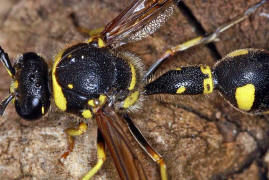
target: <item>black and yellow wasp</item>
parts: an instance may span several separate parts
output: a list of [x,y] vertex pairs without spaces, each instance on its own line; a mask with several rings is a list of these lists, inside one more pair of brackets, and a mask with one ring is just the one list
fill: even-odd
[[[120,124],[123,120],[128,126],[129,130],[142,148],[160,167],[160,176],[162,180],[168,179],[165,161],[149,144],[128,115],[128,111],[135,111],[142,104],[145,97],[152,94],[203,94],[211,93],[214,89],[218,89],[232,105],[241,110],[251,113],[262,113],[269,110],[268,93],[269,86],[267,82],[269,77],[269,55],[266,51],[253,49],[246,49],[234,51],[218,62],[212,70],[207,66],[181,67],[170,71],[153,81],[148,80],[156,69],[166,58],[175,53],[197,45],[214,41],[225,30],[249,17],[257,8],[265,2],[264,0],[249,9],[241,16],[235,20],[218,28],[215,32],[206,36],[201,36],[186,42],[166,51],[161,58],[146,71],[140,59],[132,53],[118,48],[130,42],[140,40],[153,33],[162,26],[173,13],[174,0],[135,0],[103,28],[90,31],[79,27],[78,29],[89,34],[90,38],[85,42],[70,46],[58,52],[50,69],[45,61],[39,54],[32,52],[24,53],[12,64],[7,53],[0,47],[0,55],[1,61],[12,79],[9,96],[2,101],[0,112],[3,114],[9,102],[13,101],[17,112],[22,118],[30,121],[35,120],[43,116],[48,112],[52,96],[57,108],[64,112],[74,114],[86,120],[81,123],[76,129],[66,129],[69,144],[68,149],[61,157],[63,161],[74,149],[74,137],[84,134],[88,128],[87,120],[95,119],[98,125],[97,146],[97,163],[82,179],[89,179],[100,169],[106,158],[105,144],[109,150],[121,179],[148,179],[145,170],[133,151]],[[226,74],[229,70],[228,77]]]

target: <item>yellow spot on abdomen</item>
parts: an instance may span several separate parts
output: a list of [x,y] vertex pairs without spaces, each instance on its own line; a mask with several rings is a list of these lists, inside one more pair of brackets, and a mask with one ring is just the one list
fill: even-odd
[[125,108],[127,108],[131,106],[138,100],[139,96],[139,91],[136,91],[134,92],[127,97],[124,101],[123,106]]
[[242,55],[248,54],[249,51],[246,49],[239,49],[241,50],[236,50],[232,52],[227,55],[229,57],[234,57]]
[[67,102],[65,97],[62,91],[62,87],[58,84],[56,77],[56,69],[58,64],[62,58],[62,53],[63,55],[64,50],[60,52],[59,52],[55,58],[55,61],[53,65],[52,72],[52,76],[53,90],[54,100],[56,105],[60,110],[65,111],[66,111],[67,106]]
[[251,110],[252,107],[255,99],[255,86],[252,84],[247,84],[247,85],[240,87],[237,88],[235,93],[235,97],[237,102],[238,108],[242,110],[247,111]]
[[180,86],[182,87],[178,88],[176,93],[179,94],[183,93],[184,91],[185,93],[186,88],[184,86]]
[[207,94],[212,93],[213,89],[213,82],[211,70],[209,66],[202,66],[204,65],[200,66],[201,72],[206,75],[208,75],[208,78],[205,78],[203,82],[204,92],[202,93]]
[[89,110],[83,110],[82,115],[83,117],[87,119],[92,118],[92,112]]

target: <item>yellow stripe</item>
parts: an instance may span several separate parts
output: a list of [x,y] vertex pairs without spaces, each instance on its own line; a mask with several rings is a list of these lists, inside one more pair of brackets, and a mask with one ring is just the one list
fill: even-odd
[[206,65],[207,66],[201,65],[200,68],[202,73],[209,76],[207,77],[209,78],[205,78],[203,82],[204,92],[202,93],[207,94],[212,93],[213,89],[213,82],[212,75],[210,67]]
[[181,93],[185,92],[186,88],[184,86],[180,86],[182,87],[178,88],[176,93],[179,94],[183,94]]
[[57,81],[55,73],[56,73],[56,69],[58,64],[62,58],[62,53],[63,55],[64,50],[63,50],[59,52],[55,58],[55,61],[53,65],[52,72],[52,78],[53,90],[54,100],[56,105],[60,110],[65,111],[66,111],[67,106],[67,102],[65,97],[62,91],[62,89],[58,82]]
[[45,114],[45,110],[43,105],[41,109],[42,115],[44,115]]
[[131,106],[138,100],[139,96],[139,91],[136,91],[134,92],[127,97],[124,101],[123,106],[125,108],[127,108]]
[[236,50],[232,52],[227,55],[229,57],[234,57],[247,54],[250,52],[246,49],[239,49],[241,50]]
[[131,76],[131,82],[128,89],[131,90],[133,90],[136,84],[136,71],[134,66],[130,61],[129,65],[131,69],[131,74],[132,78]]
[[238,108],[242,110],[247,111],[251,110],[252,107],[255,99],[255,86],[252,84],[247,84],[247,85],[240,87],[237,88],[235,93],[235,97],[237,102]]

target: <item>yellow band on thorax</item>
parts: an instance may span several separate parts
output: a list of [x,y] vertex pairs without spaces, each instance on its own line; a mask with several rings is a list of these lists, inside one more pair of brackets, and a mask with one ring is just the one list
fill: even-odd
[[134,92],[127,97],[124,101],[123,106],[123,108],[129,108],[131,106],[138,100],[139,96],[139,91],[136,91]]
[[62,57],[64,50],[60,51],[55,58],[55,61],[53,65],[52,72],[52,78],[53,90],[54,100],[56,105],[60,110],[65,111],[66,111],[67,105],[67,101],[63,93],[62,88],[57,81],[56,74],[56,69],[58,64],[62,58]]
[[136,71],[134,66],[130,61],[129,64],[131,71],[131,82],[128,88],[128,90],[133,90],[136,84],[137,79],[136,78]]

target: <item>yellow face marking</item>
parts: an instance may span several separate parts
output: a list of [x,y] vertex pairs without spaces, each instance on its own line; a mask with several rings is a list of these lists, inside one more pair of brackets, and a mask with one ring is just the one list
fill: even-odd
[[104,95],[100,95],[99,97],[100,105],[103,105],[106,101],[107,97]]
[[68,84],[68,88],[71,89],[73,89],[73,84]]
[[69,53],[68,58],[71,58],[72,56],[72,54],[70,54]]
[[11,83],[10,88],[10,93],[15,93],[15,92],[18,87],[18,85],[19,85],[17,80],[15,80],[15,81]]
[[62,58],[62,55],[64,51],[63,49],[61,52],[59,52],[55,58],[55,61],[53,65],[52,72],[52,76],[53,90],[54,100],[56,105],[60,110],[65,111],[67,107],[67,102],[65,97],[62,91],[62,89],[58,82],[57,83],[56,74],[56,69],[58,64]]
[[203,82],[204,92],[202,93],[207,94],[212,93],[213,89],[213,82],[212,75],[210,67],[206,65],[207,66],[202,66],[204,65],[200,66],[201,72],[209,77],[207,78],[205,78]]
[[237,103],[238,108],[242,110],[247,111],[251,110],[252,107],[255,100],[255,86],[252,84],[247,84],[247,85],[240,87],[237,88],[235,94],[235,96]]
[[89,110],[83,110],[82,115],[83,117],[87,119],[92,118],[92,112]]
[[139,91],[136,91],[134,92],[127,97],[124,101],[123,106],[125,108],[127,108],[131,106],[138,100],[139,96]]
[[236,50],[232,52],[227,55],[229,57],[234,57],[247,54],[250,52],[246,49],[239,49],[241,50]]
[[101,48],[105,47],[106,46],[104,41],[102,40],[104,39],[98,38],[98,47]]
[[178,88],[176,93],[179,94],[183,94],[181,93],[185,92],[186,88],[184,86],[180,86],[182,87]]
[[42,115],[46,114],[45,113],[45,110],[43,105],[41,108]]
[[175,69],[175,70],[179,71],[183,69],[181,67],[179,67]]
[[131,76],[132,74],[131,78],[131,82],[128,88],[128,90],[133,90],[136,84],[136,71],[134,65],[131,63],[129,63],[131,70]]

